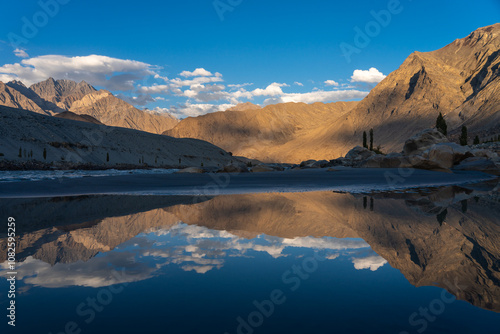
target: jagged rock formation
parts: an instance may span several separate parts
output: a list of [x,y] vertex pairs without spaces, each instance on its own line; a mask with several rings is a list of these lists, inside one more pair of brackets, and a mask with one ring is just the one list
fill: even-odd
[[500,88],[500,81],[498,64],[500,63],[500,24],[495,24],[475,31],[465,38],[457,40],[440,50],[424,53],[416,52],[409,56],[401,66],[373,89],[370,93],[346,118],[352,127],[351,131],[359,135],[361,131],[374,127],[376,135],[376,144],[382,145],[385,150],[399,151],[405,138],[422,130],[434,126],[439,111],[444,115],[451,133],[456,133],[463,123],[469,127],[469,135],[473,138],[476,134],[483,137],[500,131],[500,103],[498,92]]
[[[32,111],[37,113],[44,114],[50,114],[50,112],[45,110],[40,107],[41,102],[39,100],[38,103],[31,99],[27,97],[11,86],[16,85],[17,87],[18,83],[17,82],[13,82],[7,85],[0,81],[0,104],[4,106],[23,109]],[[20,87],[27,88],[23,86]]]
[[124,101],[116,97],[108,91],[103,90],[93,92],[74,102],[71,106],[70,110],[75,113],[83,115],[87,114],[97,119],[106,125],[110,125],[134,129],[138,129],[143,131],[160,134],[176,125],[178,120],[169,114],[161,115],[143,111],[136,108]]
[[[159,134],[175,126],[179,121],[170,114],[153,114],[136,108],[105,90],[98,91],[83,80],[79,83],[69,80],[56,80],[50,78],[42,82],[37,83],[29,87],[18,81],[13,81],[6,84],[0,82],[0,105],[28,110],[38,113],[56,116],[68,111],[83,116],[79,118],[71,115],[71,119],[76,120],[93,122],[89,116],[106,125],[129,128]],[[59,117],[67,117],[72,114],[67,113]]]
[[36,93],[40,98],[53,103],[63,110],[68,110],[75,101],[79,100],[88,94],[96,92],[96,89],[84,81],[77,83],[71,80],[54,80],[52,77],[42,82],[31,85],[29,89]]

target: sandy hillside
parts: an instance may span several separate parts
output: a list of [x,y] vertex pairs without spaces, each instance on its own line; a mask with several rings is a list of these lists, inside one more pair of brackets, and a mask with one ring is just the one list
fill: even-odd
[[[187,166],[213,166],[229,164],[233,159],[228,153],[210,143],[194,139],[180,139],[129,129],[101,125],[41,115],[28,111],[0,106],[0,132],[2,140],[0,144],[0,160],[27,161],[32,159],[44,162],[67,162],[100,164],[111,166],[118,164],[129,164],[140,165],[144,163],[153,166],[161,166],[165,165],[178,166],[181,158],[181,164]],[[42,155],[46,149],[46,160]]]
[[322,157],[334,158],[338,151],[338,147],[334,146],[330,140],[331,132],[326,131],[325,124],[335,123],[344,118],[347,112],[355,106],[358,102],[338,102],[329,104],[317,103],[310,105],[302,103],[291,103],[271,105],[261,109],[243,110],[232,110],[214,113],[194,118],[188,118],[182,121],[173,129],[164,133],[175,137],[202,138],[238,155],[263,161],[295,162]]

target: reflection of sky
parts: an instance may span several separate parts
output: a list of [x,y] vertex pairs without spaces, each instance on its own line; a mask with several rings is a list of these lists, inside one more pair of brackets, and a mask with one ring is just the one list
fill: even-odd
[[[17,264],[18,278],[29,286],[53,288],[73,286],[100,287],[123,283],[141,281],[161,274],[160,269],[167,266],[175,266],[187,272],[203,274],[216,269],[221,269],[229,258],[252,258],[256,256],[269,256],[275,259],[288,256],[307,249],[317,250],[325,259],[334,260],[340,257],[347,257],[354,265],[355,269],[369,269],[374,271],[388,262],[371,251],[369,245],[361,239],[341,239],[329,237],[318,238],[310,237],[299,237],[290,239],[261,235],[251,239],[242,238],[225,231],[211,230],[207,228],[180,223],[168,229],[161,229],[142,234],[124,243],[112,251],[100,254],[86,262],[80,261],[69,264],[59,263],[53,266],[40,260],[29,257],[23,262]],[[0,265],[0,271],[7,271],[7,263]]]

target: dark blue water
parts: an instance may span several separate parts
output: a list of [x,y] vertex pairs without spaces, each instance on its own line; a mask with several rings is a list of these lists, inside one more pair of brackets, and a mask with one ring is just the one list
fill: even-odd
[[[122,216],[116,215],[66,227],[63,220],[56,226],[44,226],[20,233],[15,329],[6,325],[5,315],[2,326],[9,333],[354,333],[498,333],[500,324],[498,255],[500,230],[497,199],[489,193],[454,193],[407,198],[402,195],[354,196],[346,194],[255,195],[239,199],[233,196],[215,198],[195,207],[181,204]],[[6,313],[8,284],[3,278],[0,282],[1,309]],[[66,199],[59,212],[64,218],[63,205],[74,205],[75,199]],[[488,239],[483,239],[476,230],[487,230]],[[40,201],[30,203],[42,206],[55,202]],[[278,203],[287,203],[266,208],[265,203]],[[8,203],[14,209],[26,204]],[[426,286],[428,280],[435,280],[435,286]],[[28,219],[27,214],[19,212],[20,219]],[[245,209],[233,205],[245,202]],[[471,243],[470,235],[475,235],[479,238]],[[370,212],[371,197],[375,205]],[[1,273],[7,273],[5,262]]]

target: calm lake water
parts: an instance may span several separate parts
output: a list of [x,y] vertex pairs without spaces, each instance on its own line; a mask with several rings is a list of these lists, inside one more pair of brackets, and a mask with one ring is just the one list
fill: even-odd
[[[17,247],[17,271],[16,328],[11,329],[2,313],[2,333],[227,333],[500,333],[500,194],[495,184],[370,194],[344,194],[328,192],[232,195],[204,198],[185,196],[92,196],[0,200],[0,217],[16,217]],[[0,243],[1,253],[0,307],[6,315],[8,285],[7,280],[6,234],[2,231]]]

